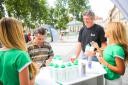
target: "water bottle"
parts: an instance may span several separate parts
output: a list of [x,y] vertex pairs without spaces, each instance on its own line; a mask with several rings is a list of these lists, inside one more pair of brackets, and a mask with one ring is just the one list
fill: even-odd
[[74,79],[78,78],[79,76],[79,69],[78,60],[76,59],[73,64],[75,65],[73,66],[74,72]]
[[85,76],[86,72],[86,62],[84,60],[80,59],[79,60],[79,77],[81,77]]
[[58,69],[58,80],[56,81],[62,82],[63,80],[63,83],[66,79],[66,75],[65,66],[63,63]]
[[[94,56],[88,56],[88,60],[87,58],[88,64],[88,68],[92,68],[92,57]],[[89,51],[93,51],[92,52],[94,51],[94,47],[92,45],[89,49]]]
[[53,70],[53,78],[56,82],[58,79],[58,75],[59,77],[58,71],[59,65],[57,64],[55,64],[52,70]]
[[66,81],[68,81],[72,79],[72,73],[73,71],[72,64],[73,63],[69,62],[67,63],[66,64]]
[[54,73],[53,75],[54,71],[53,72],[54,68],[54,63],[51,62],[48,66],[49,66],[50,70],[50,75],[52,79],[53,77]]

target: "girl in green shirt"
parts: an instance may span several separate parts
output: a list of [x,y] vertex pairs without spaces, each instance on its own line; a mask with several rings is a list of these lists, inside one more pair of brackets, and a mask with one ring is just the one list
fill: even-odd
[[[105,82],[106,84],[104,85],[122,85],[122,81],[120,77],[120,76],[124,74],[125,70],[125,61],[127,61],[128,59],[128,42],[126,36],[126,31],[123,25],[119,22],[111,22],[107,24],[105,32],[105,36],[107,37],[108,44],[106,48],[104,49],[103,53],[104,54],[97,57],[100,63],[103,64],[104,67],[107,72],[107,74],[105,74],[106,81]],[[97,51],[100,52],[101,55],[101,51],[97,44],[98,43],[93,43],[93,45],[96,49],[97,47]],[[101,56],[103,57],[100,57]]]
[[17,20],[13,18],[2,18],[0,21],[0,43],[2,44],[2,48],[0,50],[0,85],[30,85],[29,72],[28,67],[31,63],[31,61],[28,55],[26,46],[23,34],[23,28],[22,23]]

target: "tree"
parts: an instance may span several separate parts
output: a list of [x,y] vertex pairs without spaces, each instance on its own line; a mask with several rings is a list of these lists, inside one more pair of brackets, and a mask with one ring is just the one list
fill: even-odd
[[40,24],[44,22],[45,22],[45,18],[47,17],[47,9],[45,5],[46,4],[46,0],[32,0],[34,1],[30,3],[30,14],[33,21],[36,21],[34,22]]
[[56,7],[55,6],[55,11],[54,15],[56,16],[54,16],[56,20],[55,24],[56,23],[55,25],[56,27],[57,28],[61,30],[62,29],[66,29],[67,23],[69,22],[68,17],[68,11],[66,7],[67,5],[67,0],[57,0]]
[[31,1],[27,0],[5,0],[4,4],[6,5],[7,11],[10,17],[14,17],[18,19],[23,21],[24,25],[27,25],[30,29],[31,25],[30,21],[31,23],[30,16],[31,18],[30,13],[30,3],[29,2]]
[[69,20],[68,19],[68,11],[66,7],[67,3],[67,0],[56,0],[55,8],[50,7],[52,8],[48,8],[48,15],[47,15],[45,23],[53,26],[56,27],[56,28],[61,30],[62,29],[66,29],[66,24],[67,24]]
[[45,18],[47,14],[47,10],[45,4],[46,4],[46,0],[5,0],[5,2],[4,2],[7,8],[7,9],[9,16],[12,16],[17,18],[18,19],[22,20],[24,23],[24,25],[26,25],[30,28],[35,28],[35,26],[40,24],[43,23]]
[[4,15],[4,9],[2,5],[3,5],[4,0],[0,0],[0,17],[1,19]]
[[5,2],[4,2],[7,8],[7,9],[9,16],[11,16],[15,17],[19,19],[21,19],[26,17],[27,14],[28,16],[29,10],[28,8],[29,4],[28,0],[5,0]]
[[[39,3],[40,4],[39,17],[38,16],[39,22],[40,24],[45,23],[46,23],[46,20],[48,16],[48,10],[49,10],[47,5],[46,4],[46,0],[40,0]],[[39,20],[39,18],[40,18],[40,19]]]
[[45,23],[50,25],[54,26],[55,21],[56,23],[55,14],[54,16],[55,12],[55,9],[53,8],[48,8],[48,15],[47,15]]
[[80,21],[82,20],[81,14],[82,16],[83,11],[88,10],[90,8],[89,3],[89,1],[87,0],[68,0],[68,4],[69,10],[70,13],[74,15],[72,16],[75,16],[77,20],[81,20]]

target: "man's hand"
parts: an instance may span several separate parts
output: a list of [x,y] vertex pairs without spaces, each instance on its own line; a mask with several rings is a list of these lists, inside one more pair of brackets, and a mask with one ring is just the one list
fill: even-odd
[[51,56],[47,61],[46,59],[46,64],[44,65],[48,66],[51,62],[52,60]]

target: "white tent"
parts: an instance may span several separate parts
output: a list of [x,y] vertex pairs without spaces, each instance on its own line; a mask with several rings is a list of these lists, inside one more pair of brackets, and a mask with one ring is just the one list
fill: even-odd
[[51,41],[54,42],[58,41],[59,39],[59,35],[57,31],[53,26],[45,24],[45,25],[42,26],[46,29],[48,29],[46,30],[50,33],[51,37]]
[[128,0],[112,0],[112,1],[115,5],[121,12],[128,21],[128,9],[127,11],[128,7]]

